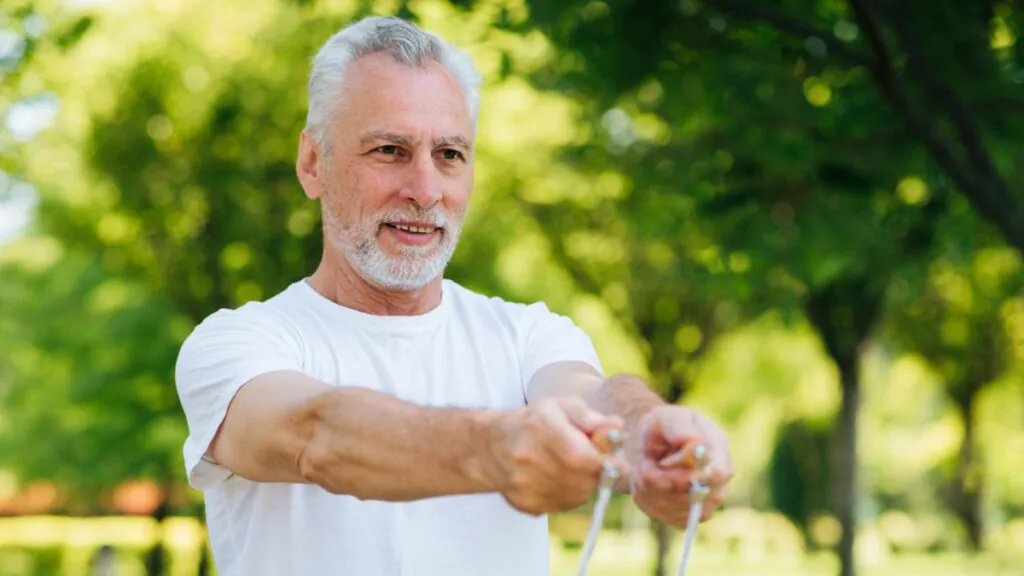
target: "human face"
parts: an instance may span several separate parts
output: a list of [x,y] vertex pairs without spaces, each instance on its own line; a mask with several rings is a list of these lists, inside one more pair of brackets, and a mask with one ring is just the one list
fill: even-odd
[[455,251],[472,187],[472,121],[460,86],[441,65],[432,62],[419,69],[395,62],[388,54],[378,53],[355,60],[346,71],[346,87],[336,115],[326,156],[322,154],[318,194],[321,198],[326,243],[339,251],[362,278],[384,289],[403,291],[418,289],[440,276]]

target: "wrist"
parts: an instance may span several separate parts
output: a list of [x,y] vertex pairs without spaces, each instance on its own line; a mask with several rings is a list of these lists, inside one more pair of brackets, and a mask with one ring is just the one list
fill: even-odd
[[476,492],[494,492],[499,490],[500,477],[498,459],[498,454],[506,438],[504,422],[508,415],[499,411],[491,410],[478,410],[470,413],[467,433],[470,440],[471,450],[462,463],[462,471]]

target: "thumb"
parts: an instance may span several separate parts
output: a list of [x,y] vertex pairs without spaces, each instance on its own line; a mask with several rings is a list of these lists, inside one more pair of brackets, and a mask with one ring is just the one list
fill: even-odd
[[606,415],[592,408],[581,399],[571,398],[561,404],[563,411],[573,426],[590,436],[600,431],[606,431],[612,428],[623,428],[622,419],[615,415]]

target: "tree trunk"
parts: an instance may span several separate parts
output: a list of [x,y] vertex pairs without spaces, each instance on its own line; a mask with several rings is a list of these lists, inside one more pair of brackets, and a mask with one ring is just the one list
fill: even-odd
[[854,548],[856,527],[857,477],[857,416],[860,399],[858,364],[854,361],[839,365],[842,394],[838,418],[835,425],[834,444],[834,476],[833,480],[835,504],[835,513],[841,527],[841,536],[835,549],[840,561],[840,576],[854,576],[855,572]]
[[956,403],[964,424],[964,434],[959,453],[956,476],[956,493],[954,497],[954,511],[963,523],[968,533],[970,545],[975,551],[981,549],[983,540],[982,501],[982,476],[978,468],[975,445],[975,427],[974,408],[976,393],[970,393]]
[[94,553],[90,561],[89,576],[116,576],[117,570],[117,551],[113,546],[107,545],[103,545]]
[[841,576],[855,576],[854,546],[856,533],[857,475],[857,415],[860,401],[859,368],[861,348],[880,312],[886,285],[883,275],[869,275],[841,278],[809,294],[805,304],[807,314],[839,372],[841,399],[838,416],[833,429],[833,475],[832,479],[835,515],[841,526],[841,536],[836,546]]
[[200,559],[197,571],[198,576],[207,576],[210,572],[212,561],[209,549],[205,540],[203,541],[200,552]]
[[656,551],[655,564],[653,574],[655,576],[666,576],[670,573],[667,564],[667,559],[670,542],[670,531],[667,525],[660,522],[653,522],[653,529],[656,541]]
[[146,554],[144,563],[147,576],[164,576],[167,572],[167,558],[163,544],[164,536],[164,531],[163,522],[170,513],[168,493],[165,490],[160,504],[151,516],[157,524],[156,536],[157,540]]

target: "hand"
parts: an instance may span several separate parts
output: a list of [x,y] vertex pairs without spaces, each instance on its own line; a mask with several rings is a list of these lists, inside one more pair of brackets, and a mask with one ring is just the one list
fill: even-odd
[[[585,504],[595,491],[607,456],[599,451],[591,440],[590,435],[611,425],[622,429],[622,420],[616,416],[606,416],[590,408],[580,397],[557,397],[503,415],[497,422],[498,432],[496,445],[492,447],[492,477],[501,494],[516,510],[535,515],[569,510]],[[621,459],[611,458],[612,464],[622,472],[628,470],[628,464]]]
[[[703,414],[685,407],[672,405],[657,407],[647,414],[641,425],[642,458],[635,470],[632,479],[633,500],[650,517],[661,522],[682,528],[686,526],[690,505],[688,495],[692,480],[700,481],[711,490],[704,501],[701,517],[702,522],[709,518],[726,497],[726,485],[735,473],[729,453],[728,439],[724,431]],[[664,459],[677,453],[683,446],[694,442],[701,443],[707,448],[709,457],[708,465],[699,470],[691,469],[674,457],[675,462],[661,463]]]

